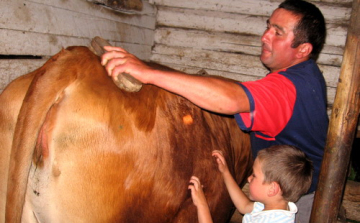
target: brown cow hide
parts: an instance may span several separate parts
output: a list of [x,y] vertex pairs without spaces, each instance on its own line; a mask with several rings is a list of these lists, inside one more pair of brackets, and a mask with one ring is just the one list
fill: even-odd
[[212,150],[219,149],[223,151],[231,171],[239,184],[244,182],[251,167],[251,159],[248,136],[239,129],[233,117],[218,115],[203,110],[181,97],[151,85],[144,85],[141,91],[134,93],[126,92],[117,88],[100,63],[100,59],[85,47],[69,47],[53,57],[41,68],[12,82],[0,96],[0,169],[1,223],[4,218],[6,204],[6,222],[26,221],[31,222],[184,222],[197,222],[196,209],[192,202],[188,187],[190,176],[195,175],[201,179],[214,222],[228,222],[234,209],[216,164],[211,155]]

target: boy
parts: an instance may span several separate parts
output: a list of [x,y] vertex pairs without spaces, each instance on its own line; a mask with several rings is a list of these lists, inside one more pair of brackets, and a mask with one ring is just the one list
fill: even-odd
[[[249,186],[249,199],[242,191],[232,176],[228,168],[224,157],[221,151],[215,150],[212,154],[216,159],[220,171],[231,198],[238,211],[244,215],[243,222],[257,222],[261,220],[261,222],[294,222],[297,209],[295,203],[301,196],[307,192],[311,184],[313,168],[312,163],[308,157],[300,150],[292,146],[284,145],[276,145],[259,151],[254,162],[252,175],[248,178]],[[197,208],[198,212],[198,218],[200,223],[207,222],[212,222],[209,209],[202,188],[200,181],[196,176],[191,176],[189,188],[191,191],[193,201]]]

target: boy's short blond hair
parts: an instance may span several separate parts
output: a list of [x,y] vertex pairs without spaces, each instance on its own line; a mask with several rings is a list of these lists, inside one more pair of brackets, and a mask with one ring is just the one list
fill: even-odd
[[304,194],[306,194],[309,189],[311,185],[313,172],[313,166],[311,161],[306,155],[306,154],[299,149],[293,146],[285,145],[276,145],[259,151],[257,157],[259,161],[262,166],[262,170],[264,174],[264,179],[265,183],[277,182],[280,186],[282,193],[283,198],[288,201],[295,202]]

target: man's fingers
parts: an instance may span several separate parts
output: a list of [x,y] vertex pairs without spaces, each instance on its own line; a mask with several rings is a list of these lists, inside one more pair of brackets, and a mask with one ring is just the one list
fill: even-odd
[[123,52],[127,53],[127,51],[120,47],[110,46],[104,46],[104,49],[107,51],[116,51]]
[[123,58],[116,58],[109,61],[108,62],[105,66],[106,72],[107,70],[108,75],[114,77],[118,75],[118,74],[123,72],[123,69],[121,65],[124,65],[122,64],[126,63],[127,59]]
[[[104,53],[101,58],[101,63],[103,66],[107,64],[110,60],[117,58],[124,58],[126,56],[127,52],[124,50],[119,50],[119,48],[108,47],[104,48],[108,51]],[[115,50],[110,50],[113,49]],[[109,52],[108,50],[109,48]]]

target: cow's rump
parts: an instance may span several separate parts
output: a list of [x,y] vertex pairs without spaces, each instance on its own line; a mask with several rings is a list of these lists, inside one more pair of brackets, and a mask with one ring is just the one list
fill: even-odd
[[[239,184],[246,178],[251,165],[251,161],[248,136],[238,128],[233,118],[210,113],[199,108],[183,98],[151,85],[144,85],[140,92],[132,93],[118,89],[101,65],[99,58],[85,47],[71,47],[57,54],[42,67],[10,84],[0,96],[0,134],[1,144],[0,167],[5,170],[9,169],[6,218],[8,222],[18,222],[24,202],[22,219],[34,222],[197,222],[196,211],[187,188],[191,174],[201,178],[210,207],[214,222],[227,222],[233,211],[232,204],[215,162],[211,156],[211,150],[218,149],[223,150],[231,170]],[[5,200],[7,171],[1,173],[0,186],[1,200]],[[3,216],[5,202],[3,202],[0,210]]]

